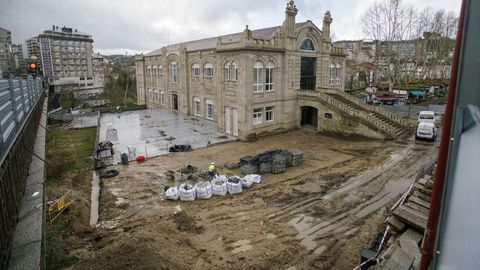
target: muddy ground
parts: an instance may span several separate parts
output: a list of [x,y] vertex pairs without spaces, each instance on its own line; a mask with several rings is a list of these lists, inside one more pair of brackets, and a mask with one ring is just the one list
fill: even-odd
[[[385,142],[360,138],[339,138],[300,131],[294,131],[259,139],[255,142],[234,142],[186,152],[153,158],[141,164],[131,163],[127,166],[118,166],[121,175],[110,179],[103,179],[100,204],[100,220],[96,228],[81,226],[71,234],[78,240],[71,250],[79,259],[70,269],[351,269],[356,265],[361,248],[367,246],[385,217],[385,206],[392,204],[407,187],[420,169],[435,156],[438,149],[431,144],[416,144],[411,140]],[[164,186],[176,184],[164,174],[169,170],[176,170],[188,164],[205,169],[212,160],[219,164],[238,161],[240,157],[259,153],[270,149],[297,147],[304,151],[305,162],[303,166],[290,168],[284,174],[264,174],[265,184],[256,184],[239,195],[215,196],[209,200],[197,200],[192,202],[166,201],[163,194]],[[223,174],[240,174],[240,172],[221,169]]]

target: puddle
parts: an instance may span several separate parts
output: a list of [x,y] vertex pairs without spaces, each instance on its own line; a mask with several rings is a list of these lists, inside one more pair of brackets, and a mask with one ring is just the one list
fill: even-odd
[[232,244],[233,245],[231,246],[235,248],[232,250],[232,253],[236,254],[237,253],[243,252],[251,249],[253,247],[250,245],[251,241],[247,239],[242,239],[244,240],[240,240]]
[[91,202],[90,221],[90,225],[93,226],[98,223],[99,215],[99,202],[100,188],[100,184],[99,186],[100,181],[99,177],[96,171],[93,171],[92,181],[91,198]]

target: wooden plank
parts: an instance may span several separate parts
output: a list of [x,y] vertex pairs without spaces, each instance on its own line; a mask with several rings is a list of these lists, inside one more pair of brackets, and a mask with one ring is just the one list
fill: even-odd
[[408,200],[408,202],[412,202],[416,204],[426,208],[427,209],[429,209],[430,205],[430,202],[423,199],[417,196],[416,197],[416,192],[415,194],[411,196]]
[[425,229],[427,222],[427,220],[420,214],[416,213],[413,210],[402,207],[400,207],[394,211],[393,215],[397,217],[400,221],[402,221],[408,225],[409,225],[422,231],[422,233]]

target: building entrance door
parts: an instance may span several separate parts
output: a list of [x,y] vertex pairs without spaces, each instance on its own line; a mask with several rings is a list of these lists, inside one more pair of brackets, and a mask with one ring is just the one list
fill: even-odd
[[225,133],[227,134],[231,134],[231,108],[227,107],[225,107]]
[[301,57],[301,68],[300,89],[303,90],[315,90],[316,86],[316,58],[314,57]]
[[302,106],[301,109],[301,126],[302,128],[313,129],[317,130],[318,111],[316,108],[309,106]]
[[172,94],[172,106],[173,110],[178,110],[178,98],[177,94]]

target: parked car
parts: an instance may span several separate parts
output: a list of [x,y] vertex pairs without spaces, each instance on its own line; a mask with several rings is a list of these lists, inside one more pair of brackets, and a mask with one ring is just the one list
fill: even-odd
[[430,122],[436,124],[436,117],[435,112],[431,111],[420,111],[418,117],[418,123],[423,122]]
[[432,122],[419,122],[415,133],[415,138],[418,139],[422,140],[422,139],[426,140],[435,141],[438,134],[438,130],[434,123]]

